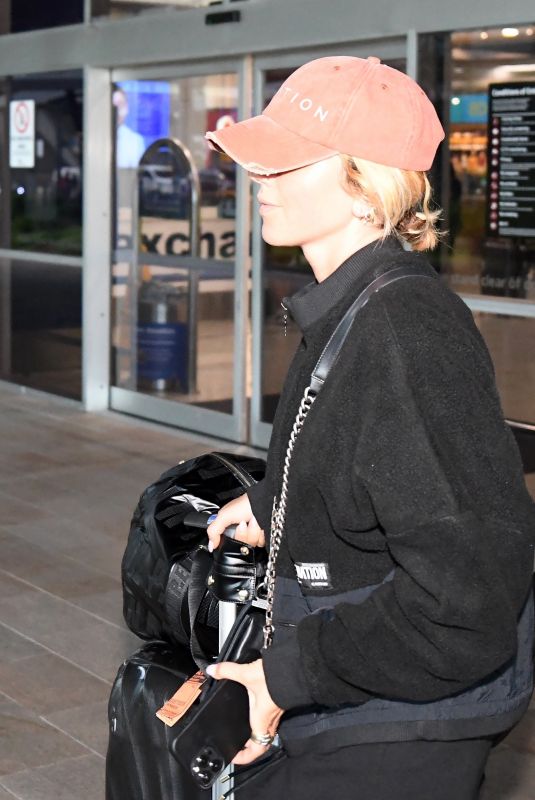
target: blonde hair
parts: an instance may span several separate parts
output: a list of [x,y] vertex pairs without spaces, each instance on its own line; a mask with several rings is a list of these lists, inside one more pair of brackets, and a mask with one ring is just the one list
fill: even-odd
[[345,169],[346,180],[351,191],[361,196],[370,207],[369,221],[383,229],[383,238],[393,234],[410,245],[415,250],[419,251],[433,249],[444,234],[438,231],[436,225],[442,210],[438,208],[430,209],[432,190],[426,172],[405,170],[380,164],[352,156],[343,155],[342,159]]

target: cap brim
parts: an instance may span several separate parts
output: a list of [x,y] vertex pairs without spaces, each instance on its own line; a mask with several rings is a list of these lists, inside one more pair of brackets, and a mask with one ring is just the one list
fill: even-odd
[[336,151],[306,139],[286,129],[266,115],[262,114],[224,128],[206,133],[206,138],[213,147],[223,151],[244,168],[256,174],[268,175],[300,168],[336,155]]

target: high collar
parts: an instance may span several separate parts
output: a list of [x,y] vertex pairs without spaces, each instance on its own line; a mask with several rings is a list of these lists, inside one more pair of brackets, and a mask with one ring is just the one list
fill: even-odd
[[372,271],[382,262],[390,257],[403,252],[404,248],[396,236],[390,236],[383,240],[377,240],[356,251],[322,282],[311,282],[290,297],[283,299],[283,304],[304,335],[320,319],[336,306],[345,298],[354,299],[354,293],[365,274]]

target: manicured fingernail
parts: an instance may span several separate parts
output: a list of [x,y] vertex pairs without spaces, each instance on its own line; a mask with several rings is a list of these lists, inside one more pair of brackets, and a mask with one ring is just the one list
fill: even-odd
[[208,550],[210,553],[213,552],[214,546],[212,541],[210,540],[208,544]]
[[247,526],[247,524],[245,521],[241,521],[238,526],[238,530],[242,531],[246,530]]
[[211,677],[215,677],[215,665],[210,665],[206,667],[205,672],[205,673]]

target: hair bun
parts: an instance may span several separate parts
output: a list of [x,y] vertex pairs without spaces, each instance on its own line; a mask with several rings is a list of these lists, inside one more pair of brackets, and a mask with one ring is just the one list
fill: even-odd
[[405,170],[380,164],[351,156],[343,156],[347,182],[352,191],[362,196],[374,210],[374,223],[383,230],[383,237],[394,234],[406,242],[415,250],[426,250],[435,248],[443,234],[437,230],[437,223],[441,214],[441,209],[430,207],[432,190],[426,172]]
[[436,225],[441,213],[440,209],[431,211],[428,207],[426,211],[419,211],[409,210],[395,227],[395,230],[400,237],[410,244],[413,250],[420,251],[432,249],[438,244],[440,235],[437,230]]

